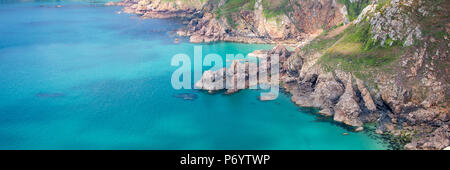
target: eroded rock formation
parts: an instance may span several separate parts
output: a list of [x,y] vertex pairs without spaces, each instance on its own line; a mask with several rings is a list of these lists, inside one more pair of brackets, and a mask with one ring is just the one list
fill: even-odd
[[[224,15],[217,9],[228,10],[226,0],[212,1],[190,0],[186,1],[138,0],[125,0],[121,2],[108,4],[125,6],[124,11],[137,14],[144,17],[153,18],[183,17],[187,26],[177,31],[178,35],[189,36],[191,42],[231,41],[253,43],[298,43],[313,34],[343,23],[358,26],[368,24],[370,29],[365,36],[366,41],[386,48],[400,44],[405,51],[393,61],[394,70],[390,72],[378,71],[369,82],[342,67],[337,67],[331,70],[325,69],[320,60],[331,48],[308,52],[304,48],[290,51],[280,45],[269,51],[255,51],[250,55],[257,56],[261,54],[280,54],[280,80],[287,91],[292,94],[292,101],[303,107],[314,107],[320,109],[319,113],[331,117],[336,121],[355,127],[360,132],[364,123],[373,122],[377,124],[377,133],[386,133],[410,139],[404,149],[444,149],[450,145],[449,124],[450,116],[448,100],[449,64],[448,55],[450,24],[438,21],[448,21],[448,7],[448,1],[401,0],[379,1],[387,4],[379,4],[375,1],[368,5],[354,21],[350,23],[346,6],[331,0],[308,1],[296,0],[283,1],[287,7],[293,7],[274,17],[266,17],[268,8],[264,4],[265,0],[257,0],[247,8],[240,8]],[[250,71],[257,67],[254,63],[243,61],[233,61],[232,67],[214,71],[207,71],[203,74],[202,81],[195,83],[196,87],[211,91],[223,90],[226,86],[225,80],[234,81],[235,89],[228,89],[226,93],[232,93],[255,85],[258,80],[250,80]],[[326,38],[331,39],[345,33],[346,26],[327,33]],[[442,25],[442,30],[428,31],[434,29],[433,25]],[[235,82],[246,82],[239,89]],[[437,32],[440,37],[426,32]],[[244,73],[235,71],[239,69],[244,69]],[[355,4],[361,1],[350,1]]]

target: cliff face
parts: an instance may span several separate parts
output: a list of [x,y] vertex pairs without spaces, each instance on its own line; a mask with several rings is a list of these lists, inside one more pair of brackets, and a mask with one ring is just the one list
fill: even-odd
[[187,0],[126,0],[116,4],[125,6],[124,11],[131,13],[135,13],[143,17],[152,18],[184,17],[188,23],[185,29],[178,31],[178,35],[191,36],[191,42],[197,43],[200,42],[223,41],[248,42],[255,43],[269,43],[282,42],[294,44],[313,34],[342,23],[346,20],[346,9],[344,5],[338,3],[334,0],[304,1],[305,0]]
[[442,149],[450,145],[448,85],[449,80],[448,63],[448,53],[450,26],[448,22],[450,2],[446,1],[398,0],[389,0],[367,6],[362,13],[351,25],[329,31],[322,34],[313,41],[299,50],[294,56],[302,60],[303,66],[298,74],[286,74],[283,78],[286,83],[285,87],[293,94],[292,100],[298,105],[306,107],[316,107],[321,109],[320,113],[328,116],[332,116],[334,120],[352,126],[360,126],[364,123],[377,122],[377,133],[387,133],[399,137],[406,144],[405,149]]
[[186,17],[194,15],[197,11],[202,9],[205,4],[206,0],[123,0],[119,2],[109,2],[104,5],[111,6],[115,5],[118,6],[124,6],[123,11],[127,13],[134,13],[144,18],[165,18],[182,17]]
[[[280,62],[280,75],[284,88],[292,94],[292,101],[300,106],[320,108],[319,113],[360,130],[365,123],[374,122],[377,127],[376,132],[396,136],[400,143],[406,144],[405,149],[442,149],[450,145],[449,114],[449,64],[448,55],[450,26],[448,22],[450,3],[445,0],[426,1],[422,0],[301,0],[208,0],[126,0],[116,5],[125,5],[125,10],[148,18],[184,17],[187,27],[177,31],[179,35],[190,36],[191,42],[234,41],[252,43],[285,43],[296,44],[314,34],[321,34],[307,44],[303,44],[293,52],[289,52],[280,45],[269,51],[257,51],[254,55],[262,53],[278,53],[282,55]],[[226,70],[220,72],[206,72],[204,77],[224,78]],[[214,86],[198,84],[208,90],[215,90]],[[248,75],[235,75],[246,81]]]

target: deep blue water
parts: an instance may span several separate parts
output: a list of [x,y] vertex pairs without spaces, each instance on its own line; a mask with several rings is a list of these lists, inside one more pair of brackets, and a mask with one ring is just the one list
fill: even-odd
[[[27,1],[1,0],[0,8],[0,149],[384,149],[388,147],[369,132],[355,133],[328,121],[322,121],[310,111],[296,107],[285,93],[274,101],[262,102],[257,99],[261,91],[245,90],[233,95],[211,94],[194,90],[174,90],[171,85],[171,75],[177,68],[170,65],[171,57],[178,53],[186,53],[192,56],[194,44],[190,44],[184,38],[180,44],[176,44],[170,32],[181,27],[180,22],[176,20],[140,19],[132,15],[116,13],[121,7],[104,7],[102,1]],[[269,49],[271,45],[256,45],[232,43],[214,43],[203,46],[203,53],[234,54],[239,53],[246,54],[257,49]],[[185,100],[174,96],[182,93],[195,94],[198,98],[194,100]]]

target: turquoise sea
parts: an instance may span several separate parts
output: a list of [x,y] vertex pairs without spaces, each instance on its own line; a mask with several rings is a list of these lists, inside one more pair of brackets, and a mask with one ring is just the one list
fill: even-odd
[[[106,7],[102,5],[107,1],[62,1],[0,0],[0,149],[240,149],[388,149],[388,145],[371,132],[354,133],[342,126],[315,115],[313,110],[303,109],[294,105],[287,94],[281,94],[276,101],[261,102],[257,99],[261,91],[253,90],[245,90],[233,95],[213,94],[195,90],[174,90],[171,85],[171,75],[177,68],[170,65],[172,56],[179,53],[185,53],[192,56],[195,45],[182,38],[180,43],[174,43],[174,38],[170,32],[181,27],[180,21],[173,19],[148,19],[144,20],[129,14],[116,14],[122,7]],[[203,53],[234,54],[240,53],[245,54],[257,49],[270,49],[271,45],[257,45],[221,42],[212,44],[203,44]],[[186,100],[179,96],[186,92],[196,100]]]

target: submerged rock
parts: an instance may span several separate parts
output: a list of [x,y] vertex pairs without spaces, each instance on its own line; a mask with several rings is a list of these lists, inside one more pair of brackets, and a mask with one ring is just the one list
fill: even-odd
[[268,94],[262,95],[258,98],[262,101],[267,101],[274,100],[279,96],[271,93]]
[[[329,47],[317,51],[298,49],[293,54],[281,46],[268,51],[256,50],[248,56],[261,59],[260,55],[280,54],[280,77],[287,92],[292,94],[292,101],[302,107],[314,107],[319,109],[321,115],[332,116],[334,120],[358,128],[354,130],[361,130],[363,122],[377,122],[376,134],[389,133],[395,130],[416,131],[413,127],[424,129],[426,125],[430,130],[418,136],[413,136],[413,142],[406,147],[412,149],[441,149],[448,146],[448,123],[450,119],[448,108],[448,71],[437,66],[448,63],[447,36],[435,37],[423,34],[426,28],[421,21],[416,21],[416,16],[432,16],[437,20],[444,18],[439,13],[448,13],[445,7],[435,11],[433,6],[446,6],[445,0],[438,5],[424,1],[393,0],[383,6],[374,1],[364,9],[353,23],[356,27],[368,25],[371,40],[382,46],[414,46],[414,51],[406,50],[404,55],[398,56],[398,61],[392,61],[393,71],[387,74],[380,70],[358,70],[373,76],[365,83],[352,75],[351,71],[341,71],[343,65],[337,64],[338,68],[323,69],[320,60]],[[200,3],[184,3],[180,1],[146,0],[125,0],[121,2],[105,4],[125,6],[124,11],[148,18],[183,17],[183,23],[186,27],[177,31],[178,36],[190,36],[190,41],[195,43],[219,41],[231,41],[253,43],[298,43],[319,34],[321,28],[328,29],[343,22],[349,23],[346,5],[333,1],[325,1],[321,3],[314,1],[298,1],[298,6],[288,3],[294,8],[286,15],[281,15],[275,20],[270,20],[264,17],[264,6],[261,0],[256,0],[253,10],[239,10],[227,15],[217,16],[213,11],[230,2],[223,0],[219,2],[194,0]],[[225,79],[232,81],[235,88],[228,89],[225,93],[230,94],[252,86],[256,82],[248,79],[248,73],[241,74],[225,69],[217,71],[208,71],[203,74],[202,81],[196,82],[195,87],[212,92],[225,89]],[[248,69],[247,63],[233,62],[233,67],[243,66]],[[244,88],[236,87],[236,81],[245,82]],[[449,29],[442,29],[443,34]],[[326,39],[333,37],[330,33]],[[438,44],[443,44],[441,48]],[[265,67],[270,68],[269,64]]]
[[363,131],[365,129],[362,127],[358,127],[354,130],[357,132]]
[[198,97],[198,95],[190,93],[179,93],[181,94],[174,95],[174,97],[179,98],[181,98],[185,100],[196,100]]
[[175,45],[176,44],[180,43],[181,40],[179,38],[175,38],[174,41]]

